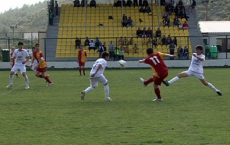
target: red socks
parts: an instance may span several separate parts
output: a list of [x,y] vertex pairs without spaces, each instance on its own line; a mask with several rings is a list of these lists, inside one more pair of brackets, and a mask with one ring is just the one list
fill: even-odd
[[53,83],[52,82],[48,76],[45,76],[45,80],[49,83]]
[[82,71],[81,67],[79,67],[79,72],[81,76],[81,69]]
[[155,93],[158,99],[161,99],[160,90],[159,88],[155,88]]
[[150,78],[144,82],[144,86],[145,84],[146,86],[150,83],[153,82],[153,78],[152,77]]

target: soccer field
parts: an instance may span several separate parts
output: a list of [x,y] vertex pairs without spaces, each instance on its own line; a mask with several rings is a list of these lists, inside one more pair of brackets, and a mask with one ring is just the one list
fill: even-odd
[[[207,80],[223,92],[223,96],[218,96],[214,91],[207,87],[194,77],[186,78],[182,79],[168,87],[162,85],[160,88],[164,102],[151,102],[155,97],[153,85],[144,87],[139,80],[140,76],[147,80],[152,74],[152,69],[129,69],[105,70],[105,76],[109,81],[111,102],[105,102],[104,90],[101,84],[93,91],[88,94],[83,102],[80,98],[80,92],[84,89],[89,86],[89,69],[86,76],[79,76],[78,70],[60,71],[48,71],[54,84],[52,87],[46,87],[45,79],[39,79],[34,76],[34,72],[30,71],[28,73],[30,81],[30,90],[24,90],[25,83],[22,77],[14,79],[14,86],[11,90],[5,89],[9,82],[9,71],[0,71],[0,133],[0,144],[3,145],[91,145],[117,145],[121,144],[134,145],[150,145],[154,144],[171,145],[225,145],[230,144],[230,114],[229,83],[230,77],[228,68],[206,68],[204,74]],[[168,80],[187,68],[183,69],[170,69],[169,73]]]

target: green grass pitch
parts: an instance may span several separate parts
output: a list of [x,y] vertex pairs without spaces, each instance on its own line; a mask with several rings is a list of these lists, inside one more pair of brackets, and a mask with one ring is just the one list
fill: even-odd
[[[122,144],[127,145],[151,145],[155,144],[170,145],[226,145],[230,144],[230,112],[229,85],[230,77],[228,68],[207,68],[204,70],[206,79],[223,92],[223,96],[219,97],[214,91],[203,85],[194,77],[185,78],[168,87],[162,85],[160,88],[164,101],[162,102],[151,102],[155,97],[153,85],[145,87],[139,82],[139,77],[146,79],[152,75],[151,69],[123,69],[113,70],[107,69],[104,74],[109,81],[110,89],[110,97],[114,100],[111,102],[105,102],[103,85],[99,85],[95,90],[87,95],[83,102],[80,98],[80,91],[89,86],[89,69],[86,76],[79,76],[78,70],[48,71],[54,83],[52,87],[47,87],[44,79],[35,78],[33,71],[28,71],[28,75],[30,80],[30,90],[24,90],[25,84],[22,76],[14,79],[14,84],[13,89],[7,90],[9,71],[0,71],[0,144],[3,145],[118,145]],[[170,69],[169,73],[168,80],[187,68],[183,69]]]

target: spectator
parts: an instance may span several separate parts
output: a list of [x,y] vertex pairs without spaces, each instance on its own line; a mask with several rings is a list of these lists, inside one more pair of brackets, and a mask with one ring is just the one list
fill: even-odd
[[82,0],[81,2],[81,6],[84,7],[85,5],[85,0]]
[[192,0],[192,4],[190,6],[190,12],[193,13],[195,9],[196,5],[196,1],[194,0]]
[[179,59],[183,57],[184,53],[184,51],[181,45],[177,48],[178,57]]
[[175,45],[177,46],[177,38],[175,36],[173,40],[172,40]]
[[182,29],[188,29],[189,27],[189,23],[188,25],[187,21],[184,22],[182,27],[184,28]]
[[143,1],[143,6],[148,7],[148,1],[146,0]]
[[139,6],[143,6],[142,1],[143,0],[139,0]]
[[80,1],[78,0],[74,0],[74,7],[80,7]]
[[104,42],[103,47],[104,47],[104,51],[107,51],[106,42]]
[[119,51],[119,58],[120,60],[124,60],[124,49],[122,47]]
[[167,45],[167,40],[165,36],[164,34],[161,40],[162,41],[162,45]]
[[95,0],[91,0],[90,3],[90,7],[95,7],[96,9],[96,1]]
[[96,49],[95,44],[91,38],[91,40],[89,44],[89,52],[92,48],[95,52]]
[[166,5],[166,1],[164,0],[160,0],[160,2],[161,6],[165,6]]
[[139,10],[140,13],[145,13],[145,9],[142,5]]
[[132,5],[132,0],[127,0],[127,6],[131,7]]
[[152,37],[152,31],[150,27],[149,27],[147,31],[146,32],[146,36],[148,37]]
[[159,27],[156,32],[156,37],[161,37],[161,31]]
[[134,0],[134,7],[137,6],[138,6],[138,4],[137,0]]
[[55,6],[56,16],[60,15],[58,13],[58,4],[56,0],[55,2]]
[[133,48],[133,53],[138,53],[139,49],[137,46],[137,44],[135,44]]
[[97,37],[96,36],[95,45],[97,48],[98,48],[100,44],[101,43],[99,38]]
[[87,46],[89,46],[90,40],[89,41],[88,37],[86,37],[84,45]]
[[142,30],[141,32],[140,28],[139,26],[136,32],[137,37],[141,37],[142,35]]
[[168,45],[172,43],[173,43],[172,39],[170,35],[168,35],[167,39],[167,43]]
[[170,19],[167,17],[164,22],[164,26],[168,26],[169,28],[170,24]]
[[75,48],[76,50],[78,46],[80,49],[81,41],[78,37],[76,37],[75,42]]
[[169,15],[167,11],[165,9],[163,16],[164,19],[168,18]]
[[183,4],[182,0],[179,0],[178,3],[179,5],[183,5]]
[[149,15],[152,11],[150,7],[151,6],[148,6],[145,8],[145,13],[146,11]]
[[[174,55],[174,52],[176,47],[173,42],[169,45],[170,53],[172,55]],[[170,57],[171,60],[174,60],[174,57]]]
[[103,46],[101,42],[98,49],[99,55],[99,59],[101,56],[101,55],[105,50],[104,46]]
[[114,57],[114,61],[117,60],[119,60],[119,51],[120,53],[119,48],[116,47],[114,53],[115,54]]
[[158,45],[157,39],[158,38],[154,37],[152,43],[155,47]]
[[113,58],[114,56],[114,51],[115,51],[113,42],[111,41],[109,46],[109,50],[110,58],[111,60],[115,59]]
[[133,38],[130,38],[129,42],[128,40],[128,45],[133,45],[134,41]]
[[185,18],[187,21],[187,18],[189,18],[186,14],[185,9],[183,8],[180,13],[180,17],[183,18]]
[[187,46],[184,47],[184,52],[183,56],[186,57],[188,57],[189,51]]
[[127,26],[128,22],[127,16],[124,14],[123,13],[122,21],[122,25],[123,27]]
[[178,28],[181,29],[183,29],[183,24],[182,24],[179,22]]
[[134,25],[132,20],[130,16],[128,19],[127,26],[129,27],[133,27]]
[[180,26],[179,25],[180,22],[177,16],[174,18],[173,26],[174,25]]
[[146,37],[146,28],[144,27],[141,34],[142,34],[142,37]]
[[53,23],[53,19],[54,15],[52,11],[50,11],[49,16],[49,23],[52,27]]

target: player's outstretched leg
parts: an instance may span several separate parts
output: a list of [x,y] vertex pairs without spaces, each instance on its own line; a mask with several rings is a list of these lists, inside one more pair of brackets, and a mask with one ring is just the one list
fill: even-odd
[[168,86],[177,81],[181,78],[183,77],[187,77],[189,75],[185,72],[183,72],[177,75],[177,76],[173,78],[169,81],[165,80],[163,82],[164,85]]
[[222,93],[219,91],[221,90],[219,90],[214,86],[210,83],[205,80],[206,79],[200,79],[200,80],[204,85],[209,87],[215,91],[219,96],[222,96]]
[[105,97],[105,101],[112,101],[112,100],[109,96],[109,87],[108,83],[104,85]]
[[81,100],[84,100],[85,99],[85,95],[91,91],[92,91],[96,88],[91,86],[86,89],[82,91],[81,92]]
[[142,85],[146,86],[150,83],[154,81],[153,78],[154,77],[152,77],[147,80],[142,79],[144,78],[140,78],[140,81],[144,84]]

